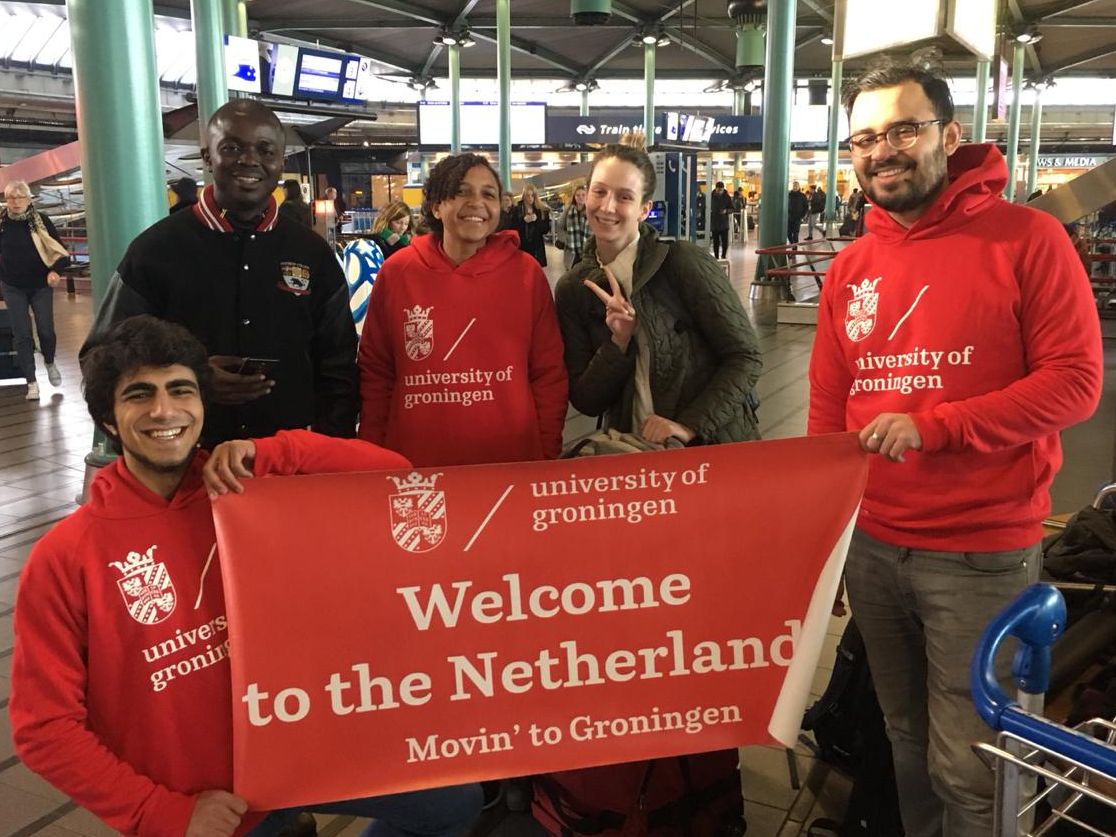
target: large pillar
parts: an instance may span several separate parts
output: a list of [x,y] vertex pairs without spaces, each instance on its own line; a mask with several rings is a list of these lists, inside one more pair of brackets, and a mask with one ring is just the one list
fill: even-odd
[[457,154],[461,152],[460,125],[461,110],[460,101],[460,53],[461,47],[457,45],[450,45],[447,50],[450,102],[450,149],[452,154]]
[[510,79],[511,61],[510,38],[510,0],[496,0],[497,44],[497,70],[499,94],[499,173],[504,188],[509,190],[511,183],[511,170]]
[[[119,0],[110,4],[99,0],[67,0],[67,10],[72,46],[78,132],[82,143],[81,161],[94,306],[98,306],[113,272],[133,238],[168,212],[163,160],[163,140],[154,45],[154,24],[151,0]],[[127,61],[105,60],[105,55],[127,55]]]
[[[94,308],[100,305],[110,278],[133,238],[167,213],[167,199],[151,0],[119,0],[110,4],[100,0],[67,0],[78,133],[82,143],[81,162]],[[86,486],[96,469],[113,460],[104,434],[98,430],[87,461]],[[127,56],[127,60],[105,60],[106,55]]]
[[[795,39],[796,0],[773,0],[769,3],[764,93],[762,195],[760,215],[759,244],[760,248],[778,246],[786,243],[789,182],[790,123],[792,98]],[[770,256],[757,259],[756,278],[762,278],[771,261]]]
[[228,101],[223,48],[224,24],[220,0],[191,0],[191,13],[195,39],[197,100],[200,137],[204,138],[206,125],[214,112]]
[[825,223],[826,234],[830,236],[836,217],[836,195],[839,142],[842,138],[838,136],[840,124],[841,92],[843,77],[843,61],[835,58],[832,62],[828,144],[828,164],[826,184]]
[[644,130],[648,147],[654,144],[655,140],[654,123],[654,102],[656,43],[644,43],[644,64],[645,98],[643,118]]
[[1007,144],[1007,158],[1008,180],[1004,195],[1005,199],[1014,203],[1016,196],[1016,168],[1018,160],[1018,145],[1020,129],[1021,111],[1021,94],[1023,79],[1025,45],[1014,41],[1012,83],[1013,87],[1009,118]]
[[1031,115],[1031,141],[1029,153],[1027,187],[1027,199],[1035,191],[1037,182],[1038,164],[1038,157],[1041,134],[1042,110],[1041,95],[1042,87],[1036,83],[1034,90],[1034,96]]
[[990,76],[990,62],[986,60],[978,60],[976,70],[976,98],[973,111],[972,130],[972,141],[978,143],[985,143],[988,116],[987,95]]
[[237,29],[236,34],[241,37],[248,37],[247,9],[246,0],[239,0],[237,6]]
[[[747,94],[742,87],[735,87],[733,93],[733,115],[738,116],[745,115],[747,108]],[[742,160],[742,156],[738,151],[734,156],[733,185],[735,189],[741,188],[741,180],[739,176]]]

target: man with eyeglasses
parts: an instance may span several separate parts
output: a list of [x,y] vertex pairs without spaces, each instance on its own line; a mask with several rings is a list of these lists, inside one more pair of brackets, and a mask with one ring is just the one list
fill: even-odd
[[1099,325],[1087,281],[1065,233],[1053,217],[1001,199],[1008,172],[995,145],[963,145],[948,85],[941,77],[920,68],[883,63],[846,87],[843,98],[850,119],[852,163],[867,200],[879,209],[866,216],[869,233],[839,253],[825,279],[810,370],[809,433],[855,431],[873,461],[846,567],[846,583],[892,743],[903,823],[908,837],[986,837],[992,830],[993,778],[969,746],[992,735],[974,711],[968,685],[971,653],[982,628],[1038,573],[1043,519],[1050,511],[1049,486],[1062,461],[1058,432],[1092,414],[1099,399],[1102,371]]

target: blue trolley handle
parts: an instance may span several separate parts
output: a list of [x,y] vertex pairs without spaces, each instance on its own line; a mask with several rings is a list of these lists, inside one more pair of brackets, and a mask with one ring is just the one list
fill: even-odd
[[1033,743],[1111,776],[1116,775],[1116,750],[1089,736],[1026,712],[1003,692],[996,677],[994,663],[997,651],[1009,635],[1021,641],[1012,664],[1012,675],[1019,688],[1028,694],[1040,694],[1046,691],[1049,682],[1051,646],[1065,630],[1066,608],[1060,592],[1051,585],[1035,584],[1025,590],[987,626],[977,644],[970,671],[970,682],[976,711],[990,727]]

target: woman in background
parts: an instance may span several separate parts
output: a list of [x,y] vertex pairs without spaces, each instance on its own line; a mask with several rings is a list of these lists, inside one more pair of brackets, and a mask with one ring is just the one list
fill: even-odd
[[33,208],[30,187],[25,181],[15,180],[4,187],[5,208],[0,209],[0,289],[8,308],[19,368],[27,382],[26,400],[38,401],[40,395],[36,375],[32,329],[32,314],[49,381],[52,386],[60,386],[62,374],[55,364],[56,336],[53,319],[53,290],[61,280],[59,272],[69,266],[71,260],[50,219]]
[[527,184],[522,191],[520,203],[515,207],[515,228],[519,234],[519,248],[529,254],[544,268],[547,264],[544,235],[549,231],[549,215],[546,207],[539,199],[535,187]]
[[402,201],[394,201],[386,206],[378,215],[372,229],[372,238],[379,245],[385,260],[394,253],[410,243],[413,235],[412,230],[412,219],[410,207]]
[[278,209],[278,214],[288,218],[308,227],[312,227],[312,217],[310,205],[304,201],[300,182],[293,179],[289,179],[282,182],[284,198]]

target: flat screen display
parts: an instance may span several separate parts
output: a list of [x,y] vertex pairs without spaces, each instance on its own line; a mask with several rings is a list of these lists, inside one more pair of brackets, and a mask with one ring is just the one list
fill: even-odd
[[[493,102],[470,102],[461,104],[461,144],[471,146],[499,146],[499,105]],[[546,145],[546,104],[539,102],[511,104],[511,145]],[[419,145],[446,146],[450,145],[450,104],[446,102],[422,102],[418,104]]]
[[262,92],[258,41],[234,36],[226,36],[225,50],[226,78],[227,89],[258,94]]
[[270,75],[269,92],[273,95],[287,97],[293,96],[298,63],[298,47],[285,44],[268,44],[267,52],[270,65]]
[[340,97],[344,80],[344,71],[348,60],[345,54],[317,52],[301,48],[299,52],[298,69],[295,85],[295,96],[317,99],[336,99]]

